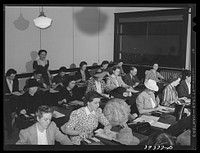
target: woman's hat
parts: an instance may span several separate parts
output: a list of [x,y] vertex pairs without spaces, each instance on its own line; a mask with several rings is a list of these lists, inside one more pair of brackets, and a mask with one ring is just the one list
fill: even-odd
[[157,85],[155,80],[150,79],[148,80],[144,83],[145,87],[149,89],[154,91],[158,91],[159,89]]
[[119,133],[117,134],[116,139],[121,143],[125,145],[137,145],[141,142],[140,141],[137,137],[133,136],[132,131],[132,129],[128,127],[124,127],[126,128],[121,129]]
[[27,88],[35,87],[38,87],[39,85],[39,83],[34,79],[30,79],[29,81],[28,79]]
[[129,96],[128,92],[126,92],[126,88],[120,87],[118,87],[114,89],[110,92],[110,95],[114,97],[114,98],[125,99]]

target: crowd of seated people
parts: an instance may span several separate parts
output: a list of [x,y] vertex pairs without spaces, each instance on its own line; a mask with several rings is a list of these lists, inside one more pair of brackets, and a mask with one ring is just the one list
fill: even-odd
[[[20,132],[20,139],[16,144],[25,144],[30,143],[27,133],[30,130],[36,134],[44,135],[46,138],[51,125],[53,124],[53,129],[59,136],[58,141],[60,142],[64,141],[61,137],[68,135],[71,139],[63,144],[73,144],[80,145],[82,140],[92,136],[93,132],[97,127],[99,122],[105,126],[105,130],[108,131],[114,126],[118,125],[125,126],[130,121],[143,114],[150,114],[156,111],[160,111],[168,107],[171,112],[175,112],[173,104],[179,104],[179,100],[187,101],[190,99],[191,89],[191,75],[189,71],[185,71],[185,76],[181,82],[181,76],[175,75],[171,76],[168,84],[163,91],[161,97],[155,95],[155,93],[159,91],[158,82],[159,84],[159,78],[164,79],[157,70],[158,68],[158,64],[154,64],[153,69],[145,73],[144,90],[137,92],[134,88],[143,83],[137,78],[137,68],[131,66],[129,73],[126,74],[123,70],[122,66],[123,62],[119,61],[117,65],[113,66],[111,72],[108,68],[109,62],[104,60],[99,68],[92,77],[87,68],[87,62],[83,61],[79,64],[80,68],[74,75],[70,76],[65,74],[67,70],[65,66],[60,67],[58,75],[57,75],[52,78],[48,70],[49,62],[46,58],[47,51],[43,50],[38,51],[39,59],[33,62],[34,67],[33,76],[27,80],[23,89],[23,94],[20,98],[20,103],[17,107],[18,114],[26,115],[31,113],[34,117],[38,107],[42,105],[56,106],[61,107],[74,106],[72,113],[71,111],[69,121],[61,127],[63,133],[62,136],[53,123],[51,122],[52,112],[46,112],[49,116],[49,123],[43,123],[42,115],[38,116],[36,115],[38,123],[29,128]],[[5,81],[6,85],[3,93],[11,93],[19,90],[18,80],[14,77],[17,73],[15,70],[11,69],[6,73]],[[51,98],[47,99],[48,94],[38,94],[41,92],[50,91],[50,87],[58,92],[55,99]],[[39,140],[37,137],[37,141],[31,142],[31,144],[54,144],[54,142],[46,139]],[[100,102],[102,98],[108,98],[104,107],[99,108]],[[84,89],[79,87],[77,83],[85,83]],[[40,124],[45,124],[41,131],[38,131]],[[191,112],[184,108],[186,114],[189,116]]]

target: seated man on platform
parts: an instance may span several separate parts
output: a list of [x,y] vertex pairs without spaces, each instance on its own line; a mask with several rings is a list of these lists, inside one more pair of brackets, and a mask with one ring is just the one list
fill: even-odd
[[34,74],[30,79],[26,80],[26,82],[23,90],[25,91],[25,92],[29,90],[27,86],[28,86],[29,83],[28,82],[32,80],[34,80],[37,84],[37,86],[39,90],[37,91],[41,90],[45,90],[49,88],[48,87],[44,82],[44,79],[42,77],[42,71],[40,69],[36,69],[34,72]]
[[71,140],[73,144],[80,145],[82,140],[85,138],[89,138],[93,135],[93,131],[98,127],[99,121],[103,126],[104,124],[104,128],[105,132],[110,132],[110,130],[112,127],[102,112],[101,108],[99,108],[99,104],[101,96],[101,95],[94,91],[90,92],[88,92],[84,98],[85,106],[73,111],[70,116],[70,118],[68,122],[61,127],[62,131],[67,134],[70,135]]
[[65,82],[67,81],[68,76],[69,75],[65,74],[67,70],[66,67],[60,67],[59,72],[59,74],[53,77],[52,83],[52,87],[56,90],[60,90],[63,86],[64,87]]
[[72,143],[69,139],[67,135],[62,134],[62,133],[53,121],[51,121],[52,117],[52,113],[53,113],[50,107],[45,105],[41,105],[43,106],[39,106],[37,112],[36,111],[37,122],[31,126],[27,128],[20,131],[19,135],[19,139],[16,144],[27,145],[54,145],[56,140],[57,141],[59,142],[63,145],[72,145]]
[[178,84],[177,89],[178,97],[180,98],[185,97],[184,99],[188,101],[192,100],[191,99],[191,72],[188,70],[187,70],[183,72],[183,76],[181,81],[179,85]]
[[140,81],[137,76],[137,68],[133,67],[131,67],[129,73],[125,75],[123,79],[126,84],[134,88],[139,85]]
[[155,80],[157,83],[158,81],[159,83],[160,79],[164,79],[164,78],[158,71],[157,73],[158,68],[158,64],[156,62],[153,66],[153,69],[149,70],[148,69],[145,73],[145,83],[148,79]]

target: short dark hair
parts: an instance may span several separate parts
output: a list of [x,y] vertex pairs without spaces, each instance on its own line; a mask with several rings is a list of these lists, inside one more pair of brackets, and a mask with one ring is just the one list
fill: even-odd
[[101,64],[101,66],[106,65],[104,64],[108,64],[110,63],[106,60],[104,60]]
[[113,65],[112,71],[116,71],[114,70],[119,69],[121,70],[121,68],[120,67],[115,65],[114,67]]
[[88,92],[83,99],[85,106],[87,105],[87,102],[92,102],[94,98],[102,98],[102,97],[99,93],[95,91],[90,91],[92,92]]
[[43,52],[45,52],[47,55],[47,51],[43,49],[42,49],[38,51],[38,55],[39,55]]
[[191,71],[189,70],[184,70],[182,73],[182,79],[185,80],[187,75],[188,78],[189,77],[191,76]]
[[87,62],[83,61],[81,62],[80,62],[79,66],[81,69],[83,65],[87,65]]
[[45,105],[40,105],[42,106],[39,106],[36,112],[36,116],[40,118],[42,117],[44,113],[53,113],[53,111],[49,106]]
[[69,76],[65,82],[64,85],[65,86],[67,87],[71,81],[76,81],[76,80],[75,76]]
[[67,68],[63,66],[64,67],[60,67],[59,72],[66,72],[67,70]]
[[17,71],[14,69],[9,69],[8,71],[7,69],[6,76],[10,76],[12,74],[17,74]]
[[168,81],[169,83],[173,83],[171,82],[178,80],[179,77],[181,80],[181,74],[176,73],[171,75],[170,74]]
[[136,67],[130,67],[129,72],[132,70],[136,70],[134,69],[138,70],[137,69]]

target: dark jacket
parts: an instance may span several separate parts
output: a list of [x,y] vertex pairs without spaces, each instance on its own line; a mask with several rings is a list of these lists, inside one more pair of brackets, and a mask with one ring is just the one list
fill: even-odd
[[138,78],[136,77],[138,76],[135,76],[131,78],[130,73],[129,73],[125,75],[123,79],[126,84],[130,86],[136,85],[135,84],[136,82],[140,82]]
[[184,97],[191,98],[191,95],[189,94],[189,90],[187,85],[185,81],[186,80],[182,80],[178,86],[177,87],[178,97],[181,98],[179,97]]
[[[80,70],[78,70],[75,74],[76,81],[77,80],[82,79],[82,76]],[[86,81],[91,77],[87,69],[85,71]]]
[[[13,81],[13,92],[18,91],[19,91],[19,82],[17,78],[16,77]],[[11,93],[8,86],[6,79],[6,76],[4,79],[4,94],[9,93]]]

